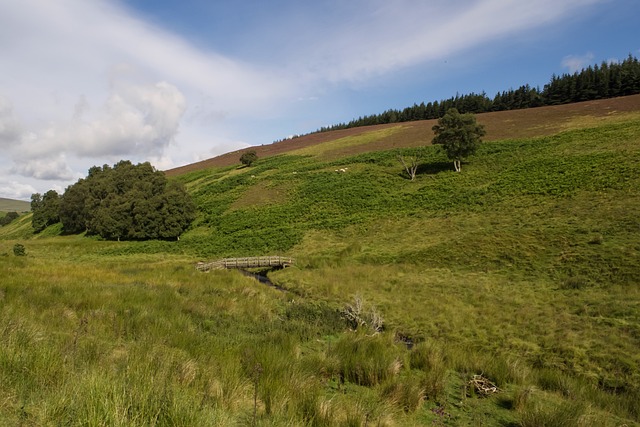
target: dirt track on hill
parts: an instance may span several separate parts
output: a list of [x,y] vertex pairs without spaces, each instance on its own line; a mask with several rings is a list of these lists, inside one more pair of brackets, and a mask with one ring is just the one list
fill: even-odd
[[[484,125],[487,132],[485,141],[534,137],[554,134],[570,127],[582,117],[599,118],[634,111],[640,111],[640,94],[624,97],[555,106],[549,106],[527,109],[477,114],[477,121]],[[255,150],[259,158],[263,158],[277,155],[338,139],[392,127],[401,126],[403,130],[371,143],[345,147],[344,150],[332,151],[332,157],[348,156],[365,152],[417,146],[430,144],[433,137],[432,127],[438,120],[424,120],[412,122],[396,123],[355,128],[307,135],[266,145],[250,147],[198,162],[165,171],[167,177],[212,167],[223,167],[238,164],[241,154],[250,150]]]

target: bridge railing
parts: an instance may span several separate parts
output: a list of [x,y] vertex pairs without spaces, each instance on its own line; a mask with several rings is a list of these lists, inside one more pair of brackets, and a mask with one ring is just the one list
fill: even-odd
[[209,262],[200,262],[196,264],[196,269],[203,271],[207,271],[216,269],[249,268],[272,267],[288,267],[295,263],[295,258],[278,256],[264,256],[260,257],[244,257],[226,258]]

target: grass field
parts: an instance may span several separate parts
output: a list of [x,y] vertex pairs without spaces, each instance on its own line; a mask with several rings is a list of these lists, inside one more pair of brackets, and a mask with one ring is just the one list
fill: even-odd
[[4,198],[0,198],[0,212],[4,213],[11,212],[16,212],[21,213],[30,211],[30,202],[8,199]]
[[[563,126],[538,121],[543,134],[508,137],[507,131],[497,126],[493,132],[506,137],[488,140],[457,174],[437,147],[426,147],[415,182],[404,176],[396,155],[414,150],[415,140],[402,141],[403,128],[374,128],[364,135],[335,134],[340,142],[317,143],[259,160],[254,167],[221,166],[178,175],[197,201],[200,213],[195,225],[177,242],[107,242],[81,236],[59,236],[60,227],[51,227],[36,239],[29,230],[28,215],[0,230],[0,425],[133,425],[412,426],[416,425],[523,426],[640,426],[640,114],[628,108],[619,114],[554,117]],[[296,266],[268,274],[281,291],[232,271],[196,272],[195,261],[219,257],[286,254],[297,259]],[[486,397],[470,383],[476,374],[495,385],[499,391]],[[15,256],[11,250],[16,243],[24,244],[27,256]],[[390,138],[397,141],[385,150],[377,142]]]

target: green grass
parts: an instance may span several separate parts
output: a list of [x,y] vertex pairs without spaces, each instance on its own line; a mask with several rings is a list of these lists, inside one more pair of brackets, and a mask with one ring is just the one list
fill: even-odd
[[[640,243],[640,121],[632,115],[628,120],[594,121],[592,126],[541,138],[487,142],[457,173],[437,147],[427,147],[416,181],[406,179],[396,158],[401,149],[330,159],[323,155],[340,149],[339,144],[261,160],[252,168],[199,171],[180,176],[201,209],[195,225],[177,242],[108,242],[80,236],[59,236],[59,227],[34,237],[27,214],[0,231],[0,397],[0,425],[292,425],[499,425],[638,425],[640,421]],[[200,259],[285,253],[298,259],[294,267],[268,274],[285,292],[266,287],[235,272],[198,273],[192,265]],[[468,384],[474,374],[482,374],[501,389],[495,396],[480,397]],[[361,301],[363,325],[357,326],[344,315]],[[25,245],[27,257],[15,257],[11,249],[17,243]],[[370,325],[382,320],[381,333]]]
[[329,141],[325,143],[292,151],[291,154],[298,155],[311,155],[323,158],[330,158],[338,156],[340,151],[350,147],[369,144],[385,138],[397,133],[403,130],[403,125],[374,131],[369,131],[358,135],[346,137]]
[[30,211],[30,202],[3,198],[0,198],[0,212],[4,213],[11,212],[16,212],[21,213]]

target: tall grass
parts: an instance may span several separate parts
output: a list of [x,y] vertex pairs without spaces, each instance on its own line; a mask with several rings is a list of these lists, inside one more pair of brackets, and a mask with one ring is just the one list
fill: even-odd
[[557,406],[543,407],[539,405],[528,408],[523,411],[519,424],[522,427],[545,427],[560,426],[573,427],[590,426],[594,425],[589,419],[587,415],[587,406],[582,402],[568,402]]
[[365,386],[377,385],[398,374],[402,366],[399,356],[399,351],[393,341],[393,337],[389,335],[381,335],[369,336],[362,333],[355,333],[351,335],[345,335],[332,347],[331,352],[340,362],[340,376],[341,380]]
[[[180,176],[199,203],[198,223],[178,242],[107,242],[80,236],[59,236],[56,228],[34,239],[27,214],[0,231],[0,424],[13,425],[422,425],[439,424],[460,425],[632,425],[640,421],[639,292],[637,226],[640,215],[639,124],[636,119],[608,123],[543,138],[486,143],[459,175],[448,170],[448,162],[435,147],[427,149],[419,175],[414,183],[403,178],[395,149],[338,159],[336,148],[263,160],[251,170],[223,169]],[[198,273],[192,265],[201,258],[289,253],[297,258],[296,266],[268,274],[285,292],[270,288],[232,271]],[[383,330],[353,327],[343,313],[359,297],[385,322]],[[501,388],[496,397],[473,396],[467,384],[472,375],[483,375]],[[276,204],[256,197],[262,188],[279,192]],[[12,248],[18,243],[25,246],[26,256],[13,256]]]

